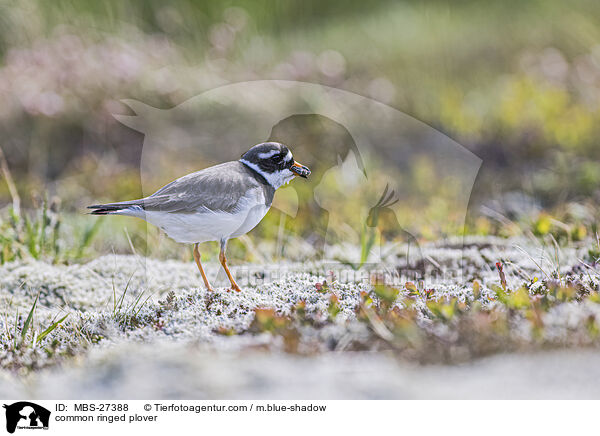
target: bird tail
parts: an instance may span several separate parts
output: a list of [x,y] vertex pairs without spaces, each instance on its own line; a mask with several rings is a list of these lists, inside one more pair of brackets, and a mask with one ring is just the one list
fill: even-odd
[[143,201],[139,200],[133,200],[131,201],[127,201],[115,203],[101,204],[97,205],[93,205],[86,207],[89,209],[93,209],[89,214],[96,215],[108,215],[112,214],[127,215],[134,215],[138,212],[143,212]]

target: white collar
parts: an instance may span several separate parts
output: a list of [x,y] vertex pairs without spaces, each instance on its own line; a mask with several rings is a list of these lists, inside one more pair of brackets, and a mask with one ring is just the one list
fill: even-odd
[[239,161],[259,174],[276,190],[283,185],[290,182],[294,178],[294,174],[289,169],[285,169],[281,171],[274,173],[266,173],[261,170],[257,165],[248,161],[244,159],[240,159]]

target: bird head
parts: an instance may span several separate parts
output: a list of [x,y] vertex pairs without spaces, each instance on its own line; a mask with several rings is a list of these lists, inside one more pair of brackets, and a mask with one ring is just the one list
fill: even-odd
[[241,156],[240,162],[257,172],[262,176],[276,189],[292,180],[295,177],[307,178],[311,171],[305,166],[295,161],[290,150],[283,144],[276,142],[266,142],[254,146]]

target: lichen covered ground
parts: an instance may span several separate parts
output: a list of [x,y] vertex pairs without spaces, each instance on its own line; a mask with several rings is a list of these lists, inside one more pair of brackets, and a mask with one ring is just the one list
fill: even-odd
[[[594,240],[561,248],[535,239],[466,238],[423,245],[420,259],[408,262],[402,254],[389,255],[381,265],[355,270],[338,261],[288,262],[271,265],[239,265],[232,268],[245,290],[239,294],[218,286],[213,294],[203,289],[194,262],[161,261],[134,256],[107,255],[85,264],[53,265],[38,261],[18,261],[0,266],[0,287],[2,347],[0,354],[0,393],[3,397],[54,398],[417,398],[562,398],[587,398],[600,396],[600,384],[597,380],[600,307],[600,277]],[[218,264],[206,263],[209,277],[219,274]],[[67,318],[45,335],[44,331],[67,314]],[[404,253],[401,247],[389,253]]]

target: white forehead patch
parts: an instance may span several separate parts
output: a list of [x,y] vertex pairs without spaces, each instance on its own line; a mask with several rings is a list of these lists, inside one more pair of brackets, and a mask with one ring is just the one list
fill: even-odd
[[288,162],[292,160],[293,158],[291,151],[288,150],[287,154],[285,158],[285,161]]
[[281,151],[277,150],[272,150],[267,152],[261,153],[258,154],[258,157],[262,159],[267,159],[279,153]]

